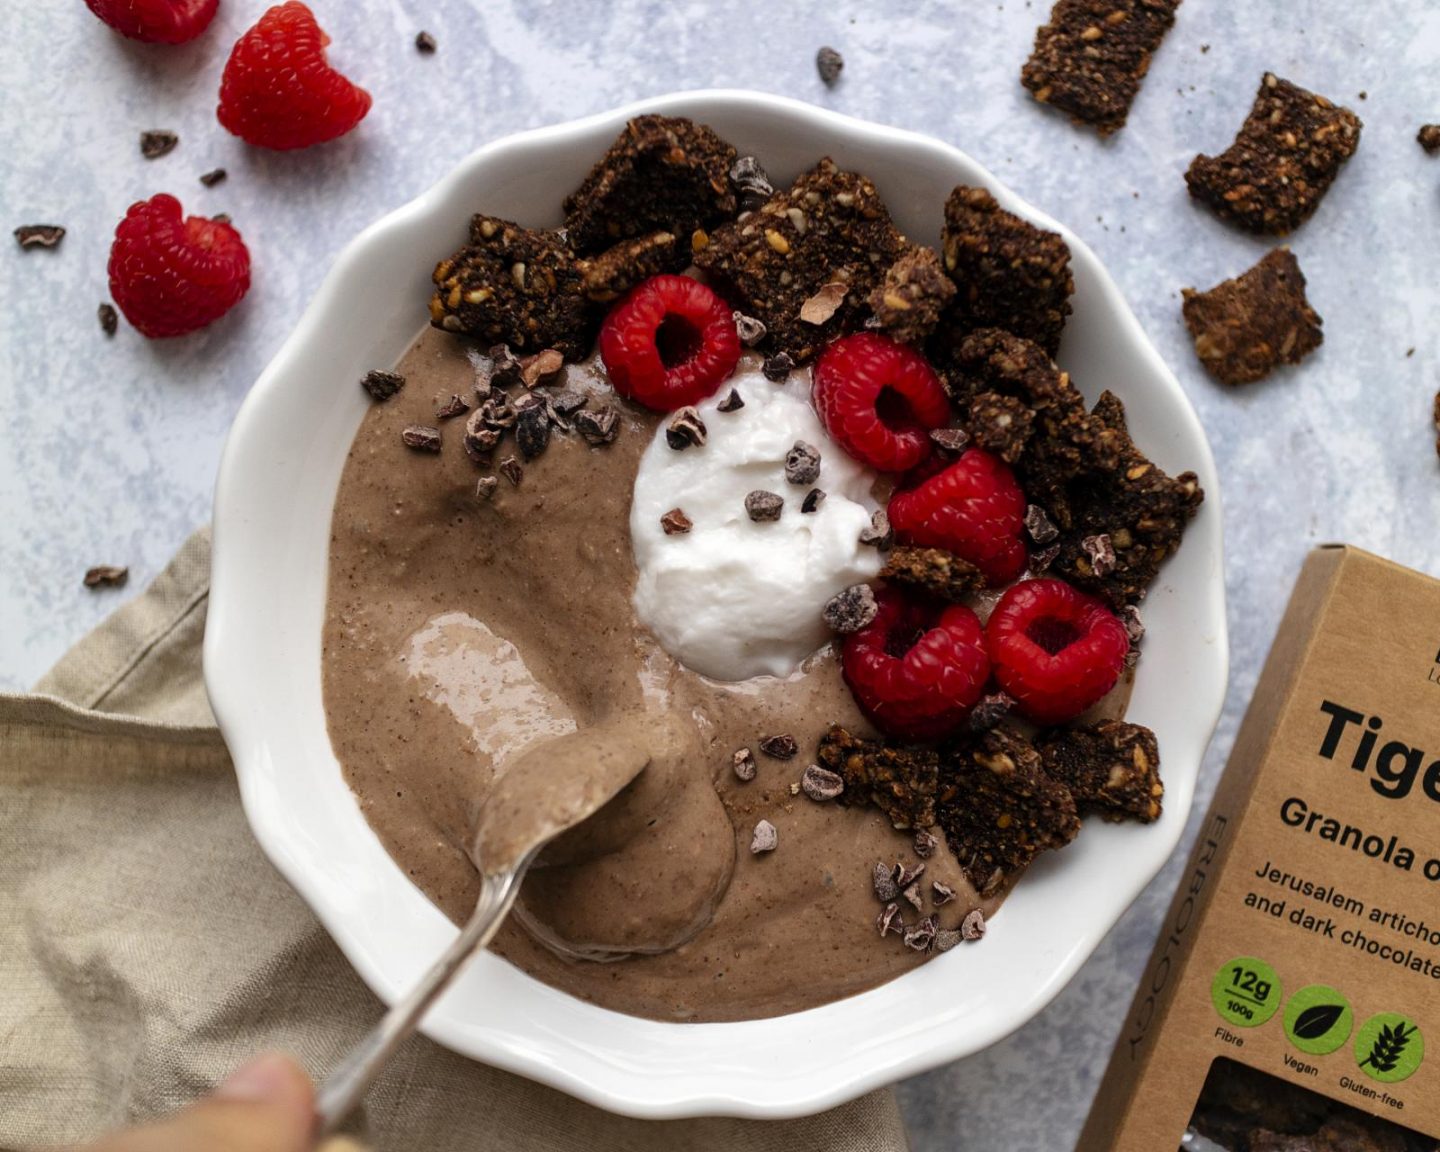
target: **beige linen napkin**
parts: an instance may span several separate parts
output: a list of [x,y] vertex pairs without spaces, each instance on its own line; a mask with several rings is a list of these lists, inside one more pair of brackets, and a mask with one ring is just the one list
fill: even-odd
[[[246,1057],[262,1049],[285,1049],[321,1075],[376,1021],[381,1009],[310,912],[259,852],[243,816],[231,767],[206,702],[199,671],[209,572],[209,531],[194,536],[154,584],[71,650],[30,695],[0,696],[0,1149],[87,1140],[110,1128],[168,1112],[205,1092]],[[609,1149],[900,1152],[907,1147],[894,1096],[886,1090],[809,1120],[770,1123],[715,1119],[649,1123],[612,1116],[529,1081],[468,1061],[418,1036],[404,1048],[368,1096],[356,1133],[378,1150],[604,1152]]]

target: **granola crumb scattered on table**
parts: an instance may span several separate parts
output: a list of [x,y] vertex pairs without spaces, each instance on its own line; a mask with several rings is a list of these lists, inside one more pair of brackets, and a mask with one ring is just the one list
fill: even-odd
[[1088,727],[1055,729],[1043,735],[1037,744],[1046,774],[1068,787],[1080,812],[1095,812],[1108,821],[1134,819],[1147,824],[1161,816],[1164,788],[1159,773],[1160,764],[1156,737],[1149,728],[1113,719]]
[[582,183],[564,202],[568,242],[576,253],[590,256],[604,251],[623,239],[664,231],[678,238],[675,260],[668,270],[677,271],[689,261],[692,245],[713,226],[734,215],[738,205],[727,174],[737,158],[735,149],[704,125],[685,118],[646,115],[632,119]]
[[1021,74],[1021,82],[1038,103],[1049,104],[1068,114],[1074,122],[1090,124],[1103,137],[1121,129],[1155,52],[1173,23],[1181,0],[1057,0],[1048,23],[1037,30],[1034,49]]
[[1052,357],[1058,349],[1065,321],[1071,310],[1069,299],[1074,289],[1069,250],[1062,236],[1042,229],[1001,208],[991,193],[983,188],[960,185],[953,190],[945,204],[942,237],[944,268],[959,290],[940,318],[935,349],[943,363],[945,351],[973,330],[994,327],[1036,342]]
[[437,288],[430,302],[431,323],[449,332],[471,336],[483,345],[507,344],[513,352],[526,352],[557,348],[569,360],[579,360],[588,354],[596,325],[595,313],[581,294],[581,279],[569,250],[558,234],[528,229],[503,219],[476,214],[471,223],[469,244],[438,264],[432,277]]
[[1183,289],[1183,315],[1201,362],[1214,377],[1230,386],[1260,381],[1280,364],[1296,364],[1323,342],[1322,321],[1306,299],[1305,278],[1293,253],[1286,247],[1274,249],[1243,274],[1203,292],[1190,288]]
[[1267,72],[1263,77],[1253,105],[1234,142],[1220,156],[1197,155],[1185,174],[1191,195],[1211,207],[1218,215],[1252,232],[1285,235],[1307,220],[1359,144],[1362,122],[1352,111]]
[[[867,300],[906,245],[869,178],[839,169],[828,157],[754,211],[715,230],[694,258],[734,307],[765,324],[766,336],[758,346],[768,354],[787,354],[795,365],[807,361],[836,336],[859,329],[867,310]],[[806,322],[801,315],[802,307],[831,283],[847,289],[823,323]]]

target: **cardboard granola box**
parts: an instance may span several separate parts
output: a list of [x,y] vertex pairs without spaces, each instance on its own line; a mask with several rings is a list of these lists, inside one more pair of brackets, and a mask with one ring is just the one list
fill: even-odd
[[1208,815],[1118,1041],[1079,1145],[1080,1152],[1419,1152],[1440,1150],[1440,582],[1348,546],[1325,546],[1312,553],[1304,566]]

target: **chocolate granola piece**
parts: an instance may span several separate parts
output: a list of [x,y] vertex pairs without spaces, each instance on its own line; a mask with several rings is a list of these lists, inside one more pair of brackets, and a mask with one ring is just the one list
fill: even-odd
[[898,899],[900,891],[895,879],[894,868],[882,861],[878,861],[874,866],[872,872],[872,885],[876,896],[883,904]]
[[941,765],[942,800],[937,804],[939,821],[966,877],[983,897],[993,894],[1012,876],[1045,850],[1062,847],[1077,835],[1080,825],[1074,801],[1066,787],[1045,774],[1036,748],[1017,732],[1001,727],[958,741]]
[[1229,386],[1262,380],[1279,364],[1296,364],[1323,342],[1322,320],[1306,300],[1305,278],[1293,253],[1286,246],[1270,251],[1251,269],[1202,293],[1190,287],[1183,290],[1183,315],[1199,357],[1210,374]]
[[757,763],[749,747],[742,747],[734,752],[732,758],[732,768],[736,777],[743,782],[748,782],[755,778],[757,771]]
[[1074,289],[1069,250],[1061,235],[1043,230],[1002,208],[987,189],[959,184],[946,201],[942,236],[944,268],[959,290],[949,306],[943,311],[933,344],[942,354],[973,330],[994,327],[1035,342],[1053,357],[1057,352]]
[[905,946],[915,951],[923,953],[930,951],[934,943],[938,930],[937,918],[932,915],[923,918],[912,928],[904,932],[902,939]]
[[480,477],[477,481],[476,492],[476,499],[481,502],[488,502],[492,500],[498,487],[498,478],[492,475]]
[[737,389],[731,388],[726,398],[719,402],[716,407],[717,412],[728,413],[744,408],[744,401]]
[[821,455],[818,448],[806,441],[797,440],[787,453],[784,464],[784,471],[787,482],[800,486],[812,486],[819,477],[821,463]]
[[971,942],[979,940],[984,936],[987,926],[983,909],[975,908],[966,914],[961,923],[960,932],[961,937],[964,941]]
[[759,744],[762,753],[774,759],[785,760],[792,759],[798,752],[798,743],[792,734],[782,733],[762,739]]
[[766,358],[762,363],[761,371],[765,378],[775,383],[783,383],[796,366],[795,360],[787,353],[782,352]]
[[522,481],[524,472],[522,464],[514,455],[503,457],[498,466],[500,472],[513,486],[518,488]]
[[1185,175],[1191,195],[1210,206],[1218,215],[1252,232],[1285,235],[1309,218],[1349,157],[1358,146],[1362,123],[1353,112],[1267,72],[1263,77],[1253,105],[1234,142],[1219,156],[1196,155]]
[[844,803],[871,803],[881,810],[898,830],[931,828],[936,822],[936,800],[939,787],[939,756],[933,749],[906,747],[880,740],[859,739],[840,726],[832,726],[820,742],[818,758],[823,766],[841,775],[845,783]]
[[519,413],[515,427],[516,441],[523,459],[527,461],[535,459],[542,454],[548,446],[550,435],[550,422],[548,412],[542,403],[523,408]]
[[665,535],[689,534],[693,527],[693,522],[679,507],[669,510],[660,517],[660,524]]
[[207,188],[213,187],[226,180],[228,173],[223,167],[213,169],[202,174],[199,178],[200,183]]
[[1038,545],[1045,545],[1056,539],[1058,535],[1058,530],[1041,506],[1032,504],[1027,507],[1025,518],[1025,527],[1032,541]]
[[931,440],[942,452],[952,455],[959,455],[969,447],[971,440],[970,433],[962,428],[942,428],[931,430],[929,434]]
[[874,547],[881,552],[887,552],[893,546],[894,532],[885,509],[881,508],[872,513],[870,524],[859,533],[859,544]]
[[642,281],[658,274],[675,270],[678,258],[678,238],[669,231],[656,231],[645,235],[623,240],[595,256],[576,260],[575,267],[581,278],[581,291],[587,299],[597,303],[610,303]]
[[564,368],[564,355],[556,349],[547,348],[537,353],[520,358],[519,380],[526,389],[532,389],[542,384],[554,383],[556,375]]
[[437,43],[433,35],[427,31],[423,30],[417,33],[414,41],[417,52],[423,55],[433,55],[437,49]]
[[871,292],[867,302],[873,316],[874,326],[901,343],[920,343],[938,326],[942,313],[956,294],[956,285],[945,273],[939,255],[929,247],[915,246],[906,249],[886,271],[883,281]]
[[931,886],[932,892],[932,905],[937,908],[942,907],[956,899],[956,893],[953,888],[937,880],[932,880]]
[[931,857],[940,843],[938,839],[926,829],[920,829],[915,832],[913,840],[913,852],[923,860]]
[[63,226],[51,224],[35,224],[16,227],[12,232],[21,249],[42,248],[51,249],[56,247],[65,236],[66,230]]
[[833,87],[838,80],[844,67],[844,61],[842,56],[835,48],[828,46],[823,46],[817,51],[816,62],[817,71],[823,83],[828,87]]
[[83,577],[84,587],[91,588],[121,586],[128,581],[128,567],[124,566],[104,565],[99,565],[88,568]]
[[920,589],[944,600],[962,602],[970,592],[985,586],[987,580],[978,568],[961,558],[942,549],[900,546],[892,549],[879,575],[883,580]]
[[769,820],[761,819],[754,827],[750,849],[751,853],[757,855],[774,851],[778,844],[778,834],[774,825]]
[[1131,818],[1147,824],[1160,817],[1164,790],[1159,774],[1158,744],[1151,729],[1115,719],[1079,728],[1060,728],[1041,735],[1037,744],[1046,774],[1069,789],[1080,813],[1094,812],[1110,822]]
[[970,334],[957,346],[945,381],[952,400],[975,441],[1013,465],[1031,503],[1042,503],[1053,518],[1059,490],[1074,477],[1092,471],[1107,472],[1117,465],[1126,438],[1087,411],[1083,396],[1038,344],[997,329],[982,329]]
[[745,497],[744,506],[749,519],[757,523],[778,521],[783,511],[784,499],[777,494],[766,490],[754,490]]
[[[785,352],[796,364],[810,360],[831,338],[860,328],[870,293],[881,283],[886,272],[905,246],[872,182],[862,175],[841,170],[827,157],[746,217],[716,229],[707,245],[695,252],[695,260],[736,308],[761,321],[768,331],[760,346],[769,353]],[[846,289],[828,318],[818,323],[801,319],[803,306],[831,283]],[[766,376],[776,380],[767,362]],[[833,288],[826,301],[838,294]]]
[[[823,503],[827,495],[821,488],[812,488],[802,500],[801,509],[801,514],[811,514],[816,512]],[[1440,436],[1440,425],[1437,425],[1437,436]],[[1437,445],[1440,445],[1440,440],[1437,440]]]
[[431,324],[450,332],[467,335],[485,344],[505,343],[512,352],[535,352],[555,348],[574,361],[588,354],[596,321],[594,312],[581,293],[581,278],[570,252],[557,234],[529,229],[502,219],[477,214],[471,221],[470,243],[438,265],[432,277],[437,289],[430,302]]
[[600,446],[611,443],[616,439],[619,429],[619,413],[613,405],[606,405],[595,411],[583,410],[575,414],[576,428],[591,446]]
[[107,302],[102,302],[97,309],[97,318],[102,330],[107,337],[113,337],[118,329],[118,314],[114,306]]
[[439,421],[444,421],[458,417],[469,412],[471,407],[470,403],[458,394],[452,394],[449,398],[436,404],[435,418]]
[[[1128,437],[1123,404],[1107,390],[1097,401],[1093,413],[1122,443],[1118,465],[1108,472],[1083,474],[1067,484],[1049,509],[1062,533],[1056,546],[1059,550],[1050,566],[1054,574],[1107,600],[1117,610],[1142,598],[1161,565],[1178,547],[1185,528],[1205,497],[1193,471],[1171,477],[1146,458]],[[1115,566],[1105,573],[1096,572],[1085,539],[1107,534]]]
[[681,408],[673,415],[666,428],[665,435],[668,446],[674,451],[682,451],[692,446],[703,447],[707,441],[707,429],[697,409],[692,406],[686,406]]
[[801,780],[801,788],[805,795],[814,801],[823,802],[835,799],[844,792],[844,780],[839,774],[815,764],[806,767]]
[[179,137],[175,132],[168,130],[149,130],[141,133],[139,140],[140,151],[144,159],[151,160],[162,157],[175,149],[179,142]]
[[361,380],[362,388],[377,402],[383,402],[394,396],[405,384],[406,378],[399,373],[381,370],[370,370]]
[[432,426],[413,424],[402,429],[401,436],[402,442],[406,447],[418,452],[433,454],[441,452],[442,441],[440,429]]
[[878,605],[872,588],[867,584],[857,584],[844,589],[829,600],[822,610],[822,618],[827,627],[839,634],[846,635],[859,631],[869,625],[878,613]]
[[1425,124],[1417,131],[1417,141],[1426,152],[1433,155],[1440,152],[1440,124]]
[[972,709],[968,723],[971,732],[980,732],[996,727],[1014,708],[1016,701],[1004,691],[998,691],[992,694],[983,695]]
[[738,204],[727,177],[737,152],[708,127],[685,118],[646,115],[632,119],[575,192],[564,199],[567,237],[576,254],[595,255],[624,239],[661,231],[676,237],[673,260],[667,270],[677,271],[690,262],[692,247],[711,227],[734,215]]
[[1020,76],[1023,85],[1038,102],[1054,106],[1069,115],[1074,122],[1092,125],[1103,138],[1122,128],[1156,49],[1173,23],[1180,0],[1057,0],[1048,23],[1037,30],[1034,49]]
[[903,936],[907,926],[900,914],[899,904],[893,901],[886,904],[877,917],[875,923],[880,936],[883,938],[891,933]]

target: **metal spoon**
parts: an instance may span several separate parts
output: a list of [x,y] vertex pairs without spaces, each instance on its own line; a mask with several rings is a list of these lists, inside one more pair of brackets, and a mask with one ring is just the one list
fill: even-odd
[[487,798],[477,820],[468,852],[480,875],[481,887],[475,910],[457,938],[411,992],[390,1009],[371,1033],[341,1062],[317,1093],[318,1135],[328,1135],[352,1111],[388,1059],[409,1036],[464,963],[493,937],[513,904],[526,870],[544,845],[598,811],[643,771],[650,761],[649,751],[636,743],[633,725],[591,728],[539,744],[515,759]]

